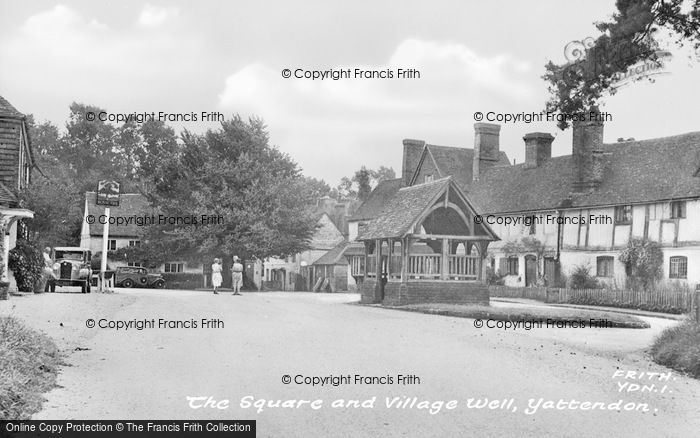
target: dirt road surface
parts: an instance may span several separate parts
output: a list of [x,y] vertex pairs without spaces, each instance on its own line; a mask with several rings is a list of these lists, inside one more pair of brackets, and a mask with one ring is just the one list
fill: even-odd
[[[198,292],[119,289],[116,294],[48,294],[18,297],[0,304],[0,314],[14,314],[54,337],[69,355],[58,381],[60,387],[48,393],[44,408],[34,419],[257,419],[258,436],[340,437],[349,436],[580,436],[693,437],[700,431],[700,382],[672,372],[670,379],[628,379],[626,372],[670,372],[648,360],[644,351],[655,334],[674,321],[650,319],[652,330],[539,328],[514,330],[474,327],[474,320],[397,311],[356,305],[357,295],[297,293],[249,293],[239,297]],[[85,327],[89,318],[99,325],[119,321],[197,321],[198,328],[154,328],[121,330]],[[248,406],[241,400],[321,400],[318,410],[308,404],[293,408]],[[349,376],[349,382],[337,386],[304,384],[304,378]],[[225,408],[192,408],[187,397],[210,397]],[[607,409],[584,410],[580,402],[601,402]],[[221,320],[221,328],[202,328],[202,320]],[[554,402],[552,409],[533,409],[540,399]],[[355,376],[374,377],[375,384],[355,381]],[[386,407],[397,396],[404,407]],[[351,400],[359,401],[360,406],[339,407]],[[633,383],[647,390],[627,391]],[[423,400],[433,409],[418,409]],[[410,378],[399,383],[399,374]],[[627,412],[619,406],[638,409]],[[287,375],[293,382],[282,383]]]

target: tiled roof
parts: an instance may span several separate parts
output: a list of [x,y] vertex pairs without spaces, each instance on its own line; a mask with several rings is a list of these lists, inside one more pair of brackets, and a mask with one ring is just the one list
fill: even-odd
[[345,241],[341,242],[335,247],[320,257],[320,258],[313,262],[313,265],[347,265],[348,263],[347,259],[344,256],[345,251],[347,250],[351,243],[351,242]]
[[[116,218],[117,216],[126,218],[134,216],[141,217],[152,214],[152,210],[146,198],[140,194],[120,194],[120,204],[118,207],[110,206],[110,216]],[[91,236],[102,236],[103,230],[103,225],[99,223],[99,216],[104,214],[105,206],[100,205],[96,205],[96,192],[86,192],[86,198],[88,214],[92,215],[96,218],[95,223],[89,225]],[[110,224],[109,231],[110,237],[135,237],[139,235],[139,227],[134,221],[126,225]]]
[[15,108],[4,98],[0,95],[0,116],[4,117],[19,118],[24,118],[24,115]]
[[451,179],[447,177],[430,182],[399,189],[376,218],[367,224],[361,231],[358,240],[367,239],[374,239],[394,237],[402,237],[408,232],[410,227],[426,209],[430,207],[431,201],[442,192]]
[[[426,147],[433,158],[440,172],[442,177],[449,176],[453,176],[459,186],[463,187],[468,183],[472,181],[472,177],[474,150],[467,148],[442,146],[427,144]],[[499,155],[499,160],[496,166],[509,166],[510,163],[506,153],[501,151]]]
[[12,190],[4,183],[0,180],[0,203],[7,204],[13,206],[17,203],[18,199],[16,193]]
[[394,195],[398,191],[401,186],[402,178],[397,178],[399,179],[388,180],[380,182],[377,187],[373,190],[368,198],[355,212],[350,218],[350,220],[354,220],[371,219],[377,216],[381,212],[388,202]]
[[523,163],[505,168],[494,167],[481,176],[479,182],[473,182],[465,187],[465,192],[483,213],[499,213],[554,209],[565,203],[571,207],[585,207],[639,203],[684,198],[700,197],[700,178],[694,175],[698,168],[698,154],[700,150],[700,132],[656,139],[605,144],[604,151],[608,153],[602,183],[590,193],[571,195],[574,176],[572,156],[553,157],[535,168],[528,168]]

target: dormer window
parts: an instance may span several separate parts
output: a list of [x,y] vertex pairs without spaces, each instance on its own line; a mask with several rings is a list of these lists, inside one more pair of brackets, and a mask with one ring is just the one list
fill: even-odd
[[427,183],[432,182],[434,179],[433,174],[426,174],[424,178],[424,182]]

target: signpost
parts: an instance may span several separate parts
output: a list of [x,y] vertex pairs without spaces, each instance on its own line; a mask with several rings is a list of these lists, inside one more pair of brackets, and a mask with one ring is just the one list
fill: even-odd
[[100,273],[100,292],[104,292],[105,275],[107,264],[108,243],[110,211],[110,206],[119,206],[120,184],[115,181],[101,180],[98,184],[96,205],[104,205],[105,207],[104,217],[102,251]]

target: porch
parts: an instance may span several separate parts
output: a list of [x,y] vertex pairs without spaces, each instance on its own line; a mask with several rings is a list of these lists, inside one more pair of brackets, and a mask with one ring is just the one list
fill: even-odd
[[498,239],[486,225],[474,223],[474,208],[449,177],[433,182],[402,188],[380,216],[368,224],[358,239],[364,243],[365,254],[363,263],[351,263],[352,269],[363,268],[363,301],[390,304],[405,304],[423,302],[455,302],[488,303],[488,291],[484,284],[484,260],[489,242]]

